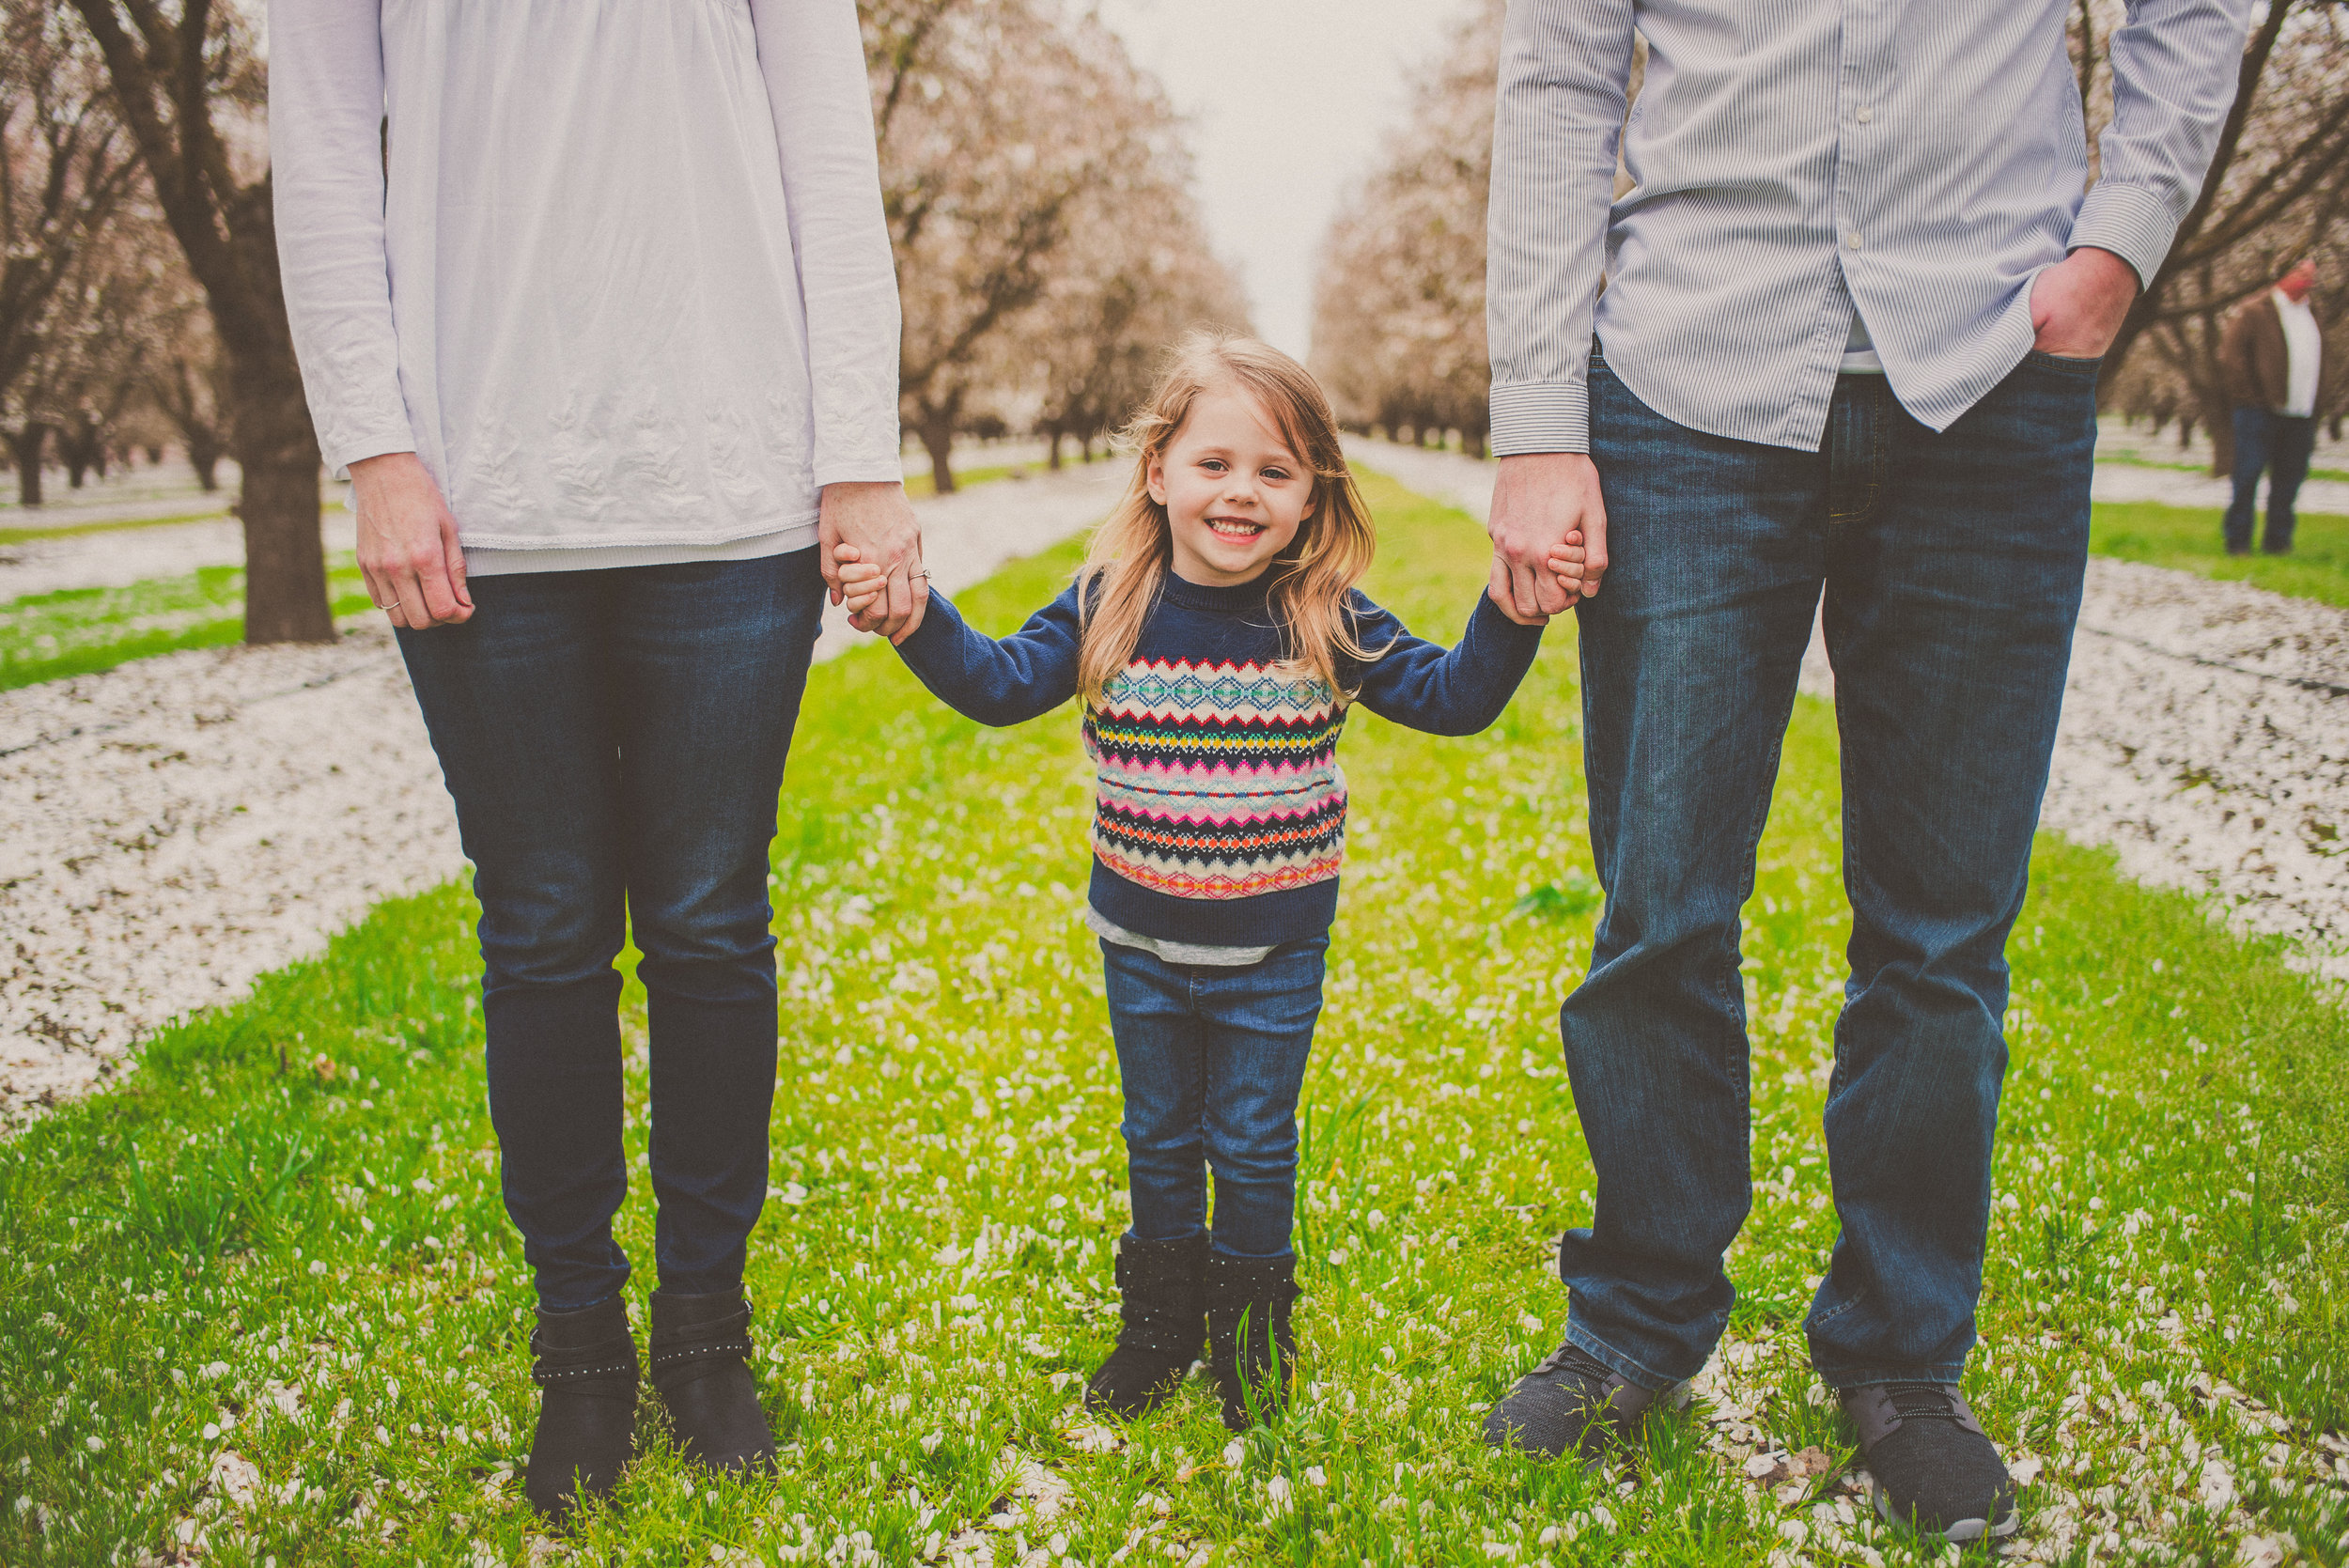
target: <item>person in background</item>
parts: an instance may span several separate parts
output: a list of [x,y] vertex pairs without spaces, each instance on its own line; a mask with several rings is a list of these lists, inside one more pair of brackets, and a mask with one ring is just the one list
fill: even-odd
[[[1559,1246],[1569,1302],[1565,1342],[1500,1397],[1485,1429],[1492,1443],[1593,1464],[1702,1369],[1729,1322],[1735,1292],[1723,1265],[1753,1194],[1741,924],[1803,657],[1822,605],[1842,747],[1844,877],[1854,919],[1823,1127],[1840,1233],[1805,1324],[1813,1370],[1848,1415],[1882,1514],[1952,1542],[2012,1533],[2020,1518],[2005,1464],[1960,1391],[1983,1283],[2009,988],[2006,939],[2022,904],[2086,571],[2099,361],[2198,194],[2235,87],[2249,0],[2134,0],[2109,41],[2114,103],[2092,189],[2063,0],[1514,0],[1501,46],[1489,219],[1493,599],[1515,618],[1566,609],[1547,562],[1577,529],[1588,551],[1578,614],[1591,840],[1606,900],[1589,971],[1560,1013],[1575,1110],[1596,1172],[1595,1212]],[[1650,49],[1637,105],[1627,102],[1636,33]]]
[[2269,476],[2266,525],[2259,547],[2269,555],[2290,553],[2295,526],[2295,504],[2313,452],[2323,343],[2321,324],[2308,299],[2317,278],[2313,259],[2303,259],[2263,294],[2244,304],[2229,320],[2222,336],[2219,360],[2226,389],[2233,404],[2232,500],[2222,523],[2225,548],[2232,555],[2248,555],[2252,550],[2257,489],[2263,471]]
[[610,1489],[631,1456],[640,1365],[624,1292],[631,1268],[612,1230],[627,1190],[619,951],[632,934],[646,998],[655,1259],[648,1362],[679,1447],[713,1471],[764,1465],[775,1452],[753,1376],[745,1249],[765,1198],[779,1022],[768,861],[783,773],[827,590],[823,540],[850,544],[883,574],[875,620],[899,633],[919,623],[925,575],[898,459],[898,309],[859,21],[853,0],[651,0],[591,7],[549,0],[274,0],[270,12],[270,117],[276,223],[288,318],[325,462],[351,471],[360,567],[395,631],[454,804],[479,900],[488,1091],[505,1200],[537,1284],[534,1375],[542,1392],[525,1493],[555,1518]]

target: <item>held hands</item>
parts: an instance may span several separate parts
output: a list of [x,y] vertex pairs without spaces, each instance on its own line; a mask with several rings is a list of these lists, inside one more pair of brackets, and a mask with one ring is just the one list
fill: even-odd
[[[929,576],[923,567],[919,526],[900,483],[844,482],[825,486],[821,493],[819,531],[821,568],[834,604],[848,603],[856,629],[887,636],[895,644],[919,627],[926,607]],[[862,564],[859,584],[868,589],[863,607],[847,598],[844,572],[847,563]]]
[[457,526],[433,478],[413,451],[370,457],[350,464],[356,512],[356,554],[372,602],[386,613],[393,626],[417,630],[462,623],[474,613]]
[[2111,252],[2086,245],[2071,253],[2064,261],[2044,269],[2033,281],[2030,304],[2037,351],[2064,358],[2093,359],[2101,357],[2110,346],[2139,289],[2137,274],[2131,265]]
[[1539,625],[1597,593],[1608,564],[1605,510],[1595,468],[1584,453],[1540,453],[1503,457],[1494,491],[1488,531],[1494,546],[1488,596],[1506,616],[1523,625]]

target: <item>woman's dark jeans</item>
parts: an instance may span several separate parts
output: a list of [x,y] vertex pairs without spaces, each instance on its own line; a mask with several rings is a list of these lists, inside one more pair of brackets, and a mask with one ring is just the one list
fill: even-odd
[[1704,435],[1659,416],[1602,364],[1591,373],[1592,455],[1603,483],[1611,562],[1603,592],[1579,608],[1592,842],[1607,898],[1589,974],[1562,1008],[1566,1064],[1597,1177],[1595,1222],[1562,1240],[1572,1340],[1634,1383],[1657,1389],[1699,1371],[1724,1327],[1735,1296],[1722,1259],[1750,1208],[1749,1073],[1739,924],[1820,595],[1842,739],[1843,861],[1854,924],[1824,1125],[1841,1234],[1806,1325],[1815,1369],[1836,1388],[1906,1379],[1955,1382],[1972,1343],[1985,1245],[2009,983],[2003,945],[2019,908],[2066,677],[2087,554],[2097,365],[2034,353],[1944,433],[1906,413],[1882,376],[1840,378],[1822,450],[1813,454]]
[[1134,1241],[1158,1242],[1192,1238],[1206,1229],[1206,1167],[1216,1175],[1212,1245],[1220,1252],[1241,1257],[1276,1257],[1289,1253],[1298,1151],[1296,1110],[1322,999],[1327,935],[1282,945],[1257,964],[1231,967],[1169,963],[1140,950],[1104,941],[1106,992],[1123,1087]]
[[613,1296],[630,1273],[610,1227],[626,1193],[617,955],[632,927],[650,1010],[651,1180],[658,1206],[655,1250],[662,1288],[694,1294],[736,1288],[767,1188],[767,1132],[775,1076],[777,1011],[768,863],[781,782],[825,597],[815,549],[768,559],[483,577],[471,583],[476,613],[463,625],[399,633],[400,645],[453,800],[480,904],[490,1108],[503,1155],[503,1192],[548,1311],[578,1310]]

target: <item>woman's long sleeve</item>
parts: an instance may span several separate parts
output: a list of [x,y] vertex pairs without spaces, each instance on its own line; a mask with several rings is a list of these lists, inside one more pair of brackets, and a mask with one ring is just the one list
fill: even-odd
[[806,316],[814,411],[814,483],[899,480],[903,474],[898,427],[899,302],[880,189],[869,83],[855,0],[750,0],[760,65],[768,87],[781,155],[790,228]]
[[270,134],[275,225],[287,313],[324,461],[336,469],[367,457],[416,449],[400,383],[385,242],[384,79],[379,0],[273,0],[270,9]]

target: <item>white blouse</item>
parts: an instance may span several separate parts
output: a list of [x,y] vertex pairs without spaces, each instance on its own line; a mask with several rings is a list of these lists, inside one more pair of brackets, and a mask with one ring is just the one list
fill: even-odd
[[854,0],[273,0],[270,16],[270,134],[278,241],[293,341],[327,464],[413,449],[443,489],[474,573],[750,557],[812,545],[820,486],[902,477],[897,418],[898,303],[879,180],[867,77]]

